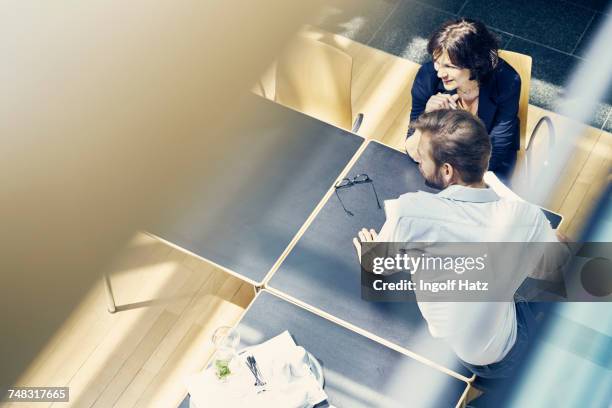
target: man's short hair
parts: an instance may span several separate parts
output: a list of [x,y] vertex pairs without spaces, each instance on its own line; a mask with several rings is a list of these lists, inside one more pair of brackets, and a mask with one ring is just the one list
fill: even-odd
[[411,126],[422,133],[427,132],[431,137],[431,153],[434,161],[438,167],[448,162],[459,175],[462,181],[466,183],[475,183],[481,181],[484,174],[487,170],[492,148],[489,135],[482,121],[467,111],[459,110],[442,109],[422,114]]
[[446,50],[452,63],[461,68],[469,69],[471,79],[480,82],[486,79],[498,64],[498,40],[486,27],[481,21],[464,18],[444,22],[430,37],[427,48],[429,53],[434,60]]

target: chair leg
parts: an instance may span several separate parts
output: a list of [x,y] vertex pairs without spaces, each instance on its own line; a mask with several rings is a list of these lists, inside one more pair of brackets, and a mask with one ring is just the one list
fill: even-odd
[[104,274],[104,282],[107,301],[107,309],[109,313],[115,313],[116,311],[116,307],[109,276],[108,274]]
[[534,128],[529,139],[525,151],[529,150],[538,131],[542,124],[546,122],[549,132],[549,138],[551,139],[551,143],[554,143],[556,136],[554,125],[549,116],[544,116],[539,119]]
[[356,118],[354,124],[353,123],[352,133],[356,133],[360,130],[359,129],[361,126],[364,119],[364,115],[363,113],[359,113]]

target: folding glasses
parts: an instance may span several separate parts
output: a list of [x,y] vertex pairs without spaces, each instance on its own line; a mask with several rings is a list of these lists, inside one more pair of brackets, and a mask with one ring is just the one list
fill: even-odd
[[370,183],[372,187],[377,203],[379,209],[382,208],[372,179],[368,175],[364,173],[365,174],[359,174],[353,177],[352,179],[348,178],[344,178],[338,181],[335,185],[335,193],[342,206],[344,210],[348,215],[353,216],[354,214],[346,208],[338,192],[339,189],[347,188],[357,184]]

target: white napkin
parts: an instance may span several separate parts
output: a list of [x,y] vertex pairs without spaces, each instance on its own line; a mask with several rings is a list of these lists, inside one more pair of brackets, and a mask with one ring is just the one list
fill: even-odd
[[[220,382],[216,377],[213,369],[206,369],[202,372],[191,376],[187,380],[187,388],[191,398],[191,407],[205,408],[218,406],[242,408],[246,406],[255,408],[260,407],[280,406],[290,408],[300,408],[311,407],[328,398],[306,363],[308,361],[303,348],[297,346],[287,330],[279,335],[261,344],[248,348],[240,357],[242,366],[239,372],[229,377],[226,383]],[[247,356],[254,356],[263,378],[266,383],[266,391],[258,393],[254,385],[255,379],[245,363]]]

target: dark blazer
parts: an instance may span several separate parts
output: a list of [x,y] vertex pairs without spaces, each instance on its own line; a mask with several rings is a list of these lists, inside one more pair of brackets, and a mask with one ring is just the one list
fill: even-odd
[[[516,160],[516,151],[520,148],[519,121],[518,114],[521,83],[520,77],[516,71],[508,64],[500,58],[498,65],[485,82],[480,84],[480,88],[478,104],[478,116],[484,123],[491,138],[492,148],[492,155],[488,168],[503,177],[509,174]],[[438,92],[452,94],[457,91],[446,91],[433,66],[433,62],[428,62],[420,67],[412,87],[412,108],[410,116],[411,122],[420,116],[425,110],[426,104],[430,97]],[[410,136],[414,131],[410,128],[407,135]]]

